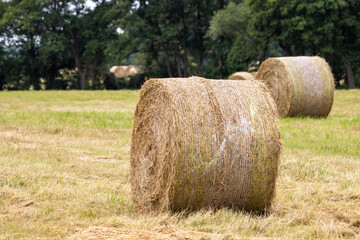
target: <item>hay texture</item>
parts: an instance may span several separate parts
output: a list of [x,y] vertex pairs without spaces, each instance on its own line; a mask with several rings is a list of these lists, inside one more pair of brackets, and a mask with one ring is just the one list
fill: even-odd
[[235,73],[231,75],[230,75],[228,79],[231,80],[253,80],[254,78],[254,77],[251,73],[247,72],[237,72]]
[[109,71],[112,73],[115,73],[115,69],[116,70],[118,66],[112,66]]
[[114,73],[114,75],[118,78],[123,78],[138,74],[140,72],[138,67],[137,67],[133,65],[129,65],[127,66],[114,66],[110,68],[110,72]]
[[257,73],[258,72],[250,72],[250,73],[254,78],[255,80]]
[[334,96],[334,79],[329,66],[324,59],[316,56],[317,57],[293,57],[271,58],[262,63],[257,74],[256,79],[261,79],[267,86],[278,108],[278,112],[281,117],[305,116],[316,117],[327,117],[331,110]]
[[115,70],[115,72],[114,73],[117,78],[121,78],[126,77],[126,71],[128,66],[118,66]]
[[269,209],[274,195],[279,162],[279,157],[282,147],[280,136],[276,123],[276,106],[266,88],[260,81],[209,80],[196,77],[186,79],[151,79],[143,85],[139,102],[136,109],[133,130],[131,150],[131,176],[132,196],[136,209],[144,211],[189,211],[204,208],[211,208],[230,207],[236,209],[240,209],[261,211]]
[[129,65],[126,69],[125,75],[127,76],[131,76],[135,75],[139,73],[139,69],[135,66],[133,65]]

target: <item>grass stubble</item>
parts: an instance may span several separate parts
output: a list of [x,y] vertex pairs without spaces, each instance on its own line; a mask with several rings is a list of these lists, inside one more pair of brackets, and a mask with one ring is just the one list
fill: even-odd
[[278,120],[284,146],[273,211],[267,215],[255,215],[250,213],[225,209],[214,211],[197,211],[188,215],[163,213],[158,215],[140,214],[134,211],[131,196],[129,169],[130,148],[133,114],[139,95],[139,91],[6,92],[0,93],[0,239],[61,239],[92,229],[119,234],[128,229],[150,236],[168,236],[172,239],[183,236],[196,239],[257,239],[266,238],[321,239],[360,238],[360,91],[336,90],[333,110],[327,119],[287,118]]

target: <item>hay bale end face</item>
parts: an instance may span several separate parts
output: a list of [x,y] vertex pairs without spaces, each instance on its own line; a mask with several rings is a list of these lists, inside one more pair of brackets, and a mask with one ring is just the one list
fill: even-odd
[[123,78],[135,75],[139,73],[140,71],[138,67],[133,65],[129,65],[127,66],[113,66],[110,70],[110,72],[114,73],[114,75],[118,78]]
[[230,75],[228,79],[231,80],[253,80],[254,78],[254,77],[251,73],[247,72],[237,72],[235,73],[231,75]]
[[265,86],[259,81],[208,80],[196,77],[185,79],[151,79],[143,85],[139,102],[136,109],[133,130],[131,150],[131,176],[132,196],[135,208],[141,211],[168,211],[197,210],[203,208],[211,208],[215,209],[225,207],[248,210],[263,211],[269,209],[274,195],[279,162],[279,158],[282,147],[280,136],[276,123],[277,114],[275,105]]
[[317,117],[327,117],[331,110],[334,96],[334,79],[329,66],[323,58],[317,57],[283,57],[279,58],[271,58],[262,63],[255,78],[263,81],[267,86],[273,98],[277,105],[279,114],[282,117],[304,116]]
[[126,77],[126,70],[128,66],[118,66],[115,70],[115,72],[114,73],[117,78],[121,78]]
[[109,71],[112,73],[115,73],[115,69],[116,70],[118,66],[112,66]]
[[139,70],[138,67],[137,67],[133,65],[129,65],[126,70],[125,75],[128,76],[132,76],[137,74],[138,72],[139,74]]

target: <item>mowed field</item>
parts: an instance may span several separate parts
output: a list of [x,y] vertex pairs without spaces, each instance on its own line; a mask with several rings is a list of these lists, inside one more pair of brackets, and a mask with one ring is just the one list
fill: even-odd
[[139,96],[139,91],[124,90],[120,91],[82,91],[0,92],[0,239],[103,239],[107,236],[116,239],[158,239],[273,239],[313,239],[360,238],[360,90],[336,90],[335,101],[331,114],[327,119],[289,118],[278,120],[284,146],[273,210],[268,215],[258,215],[224,209],[216,211],[205,210],[188,214],[183,213],[152,215],[135,213],[131,199],[131,187],[129,183],[129,163],[133,115]]

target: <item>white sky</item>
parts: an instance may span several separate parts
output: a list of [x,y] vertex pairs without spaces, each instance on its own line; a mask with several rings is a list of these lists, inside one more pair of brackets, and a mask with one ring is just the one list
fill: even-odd
[[[90,8],[92,10],[96,7],[96,3],[94,1],[90,0],[86,0],[86,6]],[[124,32],[121,28],[117,28],[116,31],[119,35],[120,34],[124,33]]]
[[87,6],[92,10],[95,8],[96,4],[94,1],[90,0],[86,0],[86,6]]

